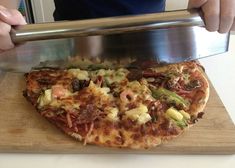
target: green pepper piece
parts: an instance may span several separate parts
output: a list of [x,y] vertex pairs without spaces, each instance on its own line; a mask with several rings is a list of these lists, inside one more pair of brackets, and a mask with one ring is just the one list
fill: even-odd
[[90,70],[96,70],[103,69],[107,69],[107,66],[106,66],[102,64],[93,64],[89,65],[87,69]]
[[165,100],[170,103],[176,103],[178,105],[183,105],[183,107],[187,107],[189,106],[189,102],[182,97],[175,93],[166,89],[161,87],[161,88],[154,90],[152,90],[152,94],[154,98],[159,99],[163,97],[167,99]]

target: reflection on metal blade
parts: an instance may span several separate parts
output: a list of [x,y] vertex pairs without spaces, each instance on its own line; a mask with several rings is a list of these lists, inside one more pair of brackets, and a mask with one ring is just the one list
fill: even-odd
[[24,43],[26,44],[19,46],[12,50],[5,52],[0,55],[0,69],[21,72],[29,71],[33,67],[37,66],[42,62],[44,62],[43,66],[61,67],[74,66],[81,66],[87,63],[94,64],[107,64],[112,67],[121,66],[127,66],[133,62],[153,61],[157,63],[174,63],[193,60],[225,52],[228,50],[229,38],[229,34],[220,34],[216,32],[209,32],[204,29],[206,28],[194,26],[195,27],[179,27],[164,29],[160,29],[135,33],[130,33],[100,36],[92,36],[67,39],[53,40],[48,40]]

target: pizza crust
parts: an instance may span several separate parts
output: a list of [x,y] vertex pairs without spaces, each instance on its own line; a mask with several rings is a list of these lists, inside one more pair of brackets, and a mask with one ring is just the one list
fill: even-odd
[[203,94],[200,99],[199,101],[194,102],[194,104],[196,107],[191,111],[190,112],[192,115],[193,113],[196,118],[197,116],[200,112],[203,112],[205,108],[209,98],[210,92],[209,84],[208,80],[205,75],[205,74],[201,68],[199,67],[197,67],[198,71],[202,72],[201,73],[201,77],[202,79],[205,84],[204,84],[205,86],[201,89]]

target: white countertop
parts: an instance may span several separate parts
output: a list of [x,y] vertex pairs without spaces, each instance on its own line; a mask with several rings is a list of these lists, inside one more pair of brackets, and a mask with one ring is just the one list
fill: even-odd
[[[210,155],[125,155],[121,154],[117,155],[94,155],[90,154],[84,155],[75,154],[71,155],[65,154],[0,154],[0,168],[8,168],[12,167],[23,168],[29,167],[37,168],[48,167],[52,168],[73,167],[83,167],[81,168],[89,167],[93,168],[116,167],[136,167],[134,168],[143,167],[160,167],[169,168],[167,167],[193,168],[214,167],[212,168],[230,167],[234,167],[235,163],[235,155],[216,155],[218,156]],[[204,66],[209,77],[222,100],[235,124],[235,54],[235,35],[231,36],[230,49],[228,53],[208,58],[201,60],[201,61]]]

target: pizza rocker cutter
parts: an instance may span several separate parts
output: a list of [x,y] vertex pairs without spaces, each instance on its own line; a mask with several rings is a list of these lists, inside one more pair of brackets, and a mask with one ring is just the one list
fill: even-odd
[[0,54],[0,69],[21,72],[25,72],[38,65],[60,67],[67,66],[76,66],[76,63],[81,66],[91,63],[99,65],[101,63],[108,63],[113,66],[127,66],[134,62],[142,62],[151,61],[160,64],[168,64],[194,60],[223,53],[228,51],[229,41],[229,33],[225,34],[220,34],[216,32],[209,32],[205,29],[203,20],[198,10],[182,10],[159,13],[139,15],[115,17],[74,21],[63,21],[50,23],[34,24],[30,24],[22,26],[13,27],[11,33],[12,40],[18,47]]

